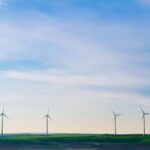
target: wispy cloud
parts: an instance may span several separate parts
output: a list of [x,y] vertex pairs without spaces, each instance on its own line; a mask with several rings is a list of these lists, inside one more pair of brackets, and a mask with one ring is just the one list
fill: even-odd
[[113,74],[111,71],[111,75],[106,74],[98,75],[76,75],[67,73],[53,72],[29,72],[9,71],[4,71],[0,72],[1,77],[8,78],[23,80],[32,81],[44,82],[53,84],[59,86],[67,86],[80,88],[83,87],[99,87],[107,89],[108,88],[119,88],[123,89],[128,88],[133,88],[150,86],[150,84],[148,76],[143,77],[139,76],[136,77],[128,74],[121,74],[123,75]]
[[[17,24],[15,25],[9,22],[5,23],[1,23],[1,29],[0,31],[1,35],[0,39],[2,40],[1,49],[2,49],[1,54],[6,53],[6,57],[10,55],[11,57],[17,55],[15,59],[19,58],[17,56],[23,54],[22,56],[29,56],[32,52],[37,57],[41,53],[41,49],[37,48],[37,44],[47,52],[49,56],[56,52],[58,57],[58,50],[61,54],[60,55],[66,56],[68,60],[70,56],[73,62],[73,60],[77,59],[82,66],[82,62],[84,59],[86,63],[91,60],[91,64],[95,62],[95,64],[102,63],[108,63],[112,64],[113,63],[117,64],[117,63],[122,61],[122,58],[126,56],[130,59],[135,57],[129,49],[133,51],[137,49],[143,49],[144,46],[149,46],[148,41],[149,33],[146,33],[148,27],[144,28],[139,28],[133,25],[128,24],[116,23],[107,23],[101,24],[99,23],[95,24],[91,24],[88,22],[83,23],[82,21],[77,23],[73,22],[65,22],[61,23],[53,18],[47,17],[43,17],[35,21],[30,21],[33,20],[29,18],[29,22],[24,22],[25,26]],[[41,58],[47,56],[43,54]],[[45,47],[42,43],[46,44]],[[147,36],[144,35],[145,32]],[[136,56],[140,58],[139,55]],[[141,29],[143,32],[140,32]],[[12,52],[14,55],[11,55]],[[137,51],[140,52],[141,50]],[[121,58],[119,57],[124,56]]]
[[[27,80],[41,81],[60,85],[71,86],[96,86],[106,88],[120,87],[121,88],[132,88],[149,86],[149,82],[147,77],[150,73],[145,65],[142,65],[146,63],[149,64],[149,51],[142,51],[149,46],[149,41],[150,33],[147,31],[148,27],[142,28],[133,24],[125,23],[114,23],[104,22],[103,24],[99,22],[94,22],[92,23],[79,21],[77,22],[64,20],[63,24],[58,20],[43,14],[35,13],[39,16],[38,19],[28,18],[28,20],[24,20],[23,24],[19,24],[11,22],[0,22],[0,37],[1,41],[0,48],[1,48],[0,55],[1,61],[10,61],[29,58],[37,60],[47,65],[46,71],[41,68],[41,70],[36,72],[28,72],[27,69],[24,73],[18,70],[5,72],[7,71],[3,70],[2,75],[12,78]],[[58,72],[52,76],[51,72],[52,69],[60,70],[64,70],[65,74]]]

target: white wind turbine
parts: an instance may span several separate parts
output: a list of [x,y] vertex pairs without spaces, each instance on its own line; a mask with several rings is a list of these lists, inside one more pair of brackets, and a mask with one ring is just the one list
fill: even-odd
[[47,137],[48,135],[49,129],[48,131],[49,123],[49,119],[52,119],[50,115],[49,114],[49,110],[48,108],[48,113],[44,116],[46,119],[46,133]]
[[143,135],[145,135],[146,131],[145,133],[146,127],[145,128],[146,121],[145,115],[146,117],[146,115],[150,115],[150,113],[143,112],[145,111],[141,108],[143,107],[140,107],[142,114],[143,126]]
[[2,117],[1,122],[1,134],[3,138],[4,130],[4,117],[7,118],[8,118],[6,114],[4,112],[4,107],[3,110],[1,114],[0,115],[1,119]]
[[116,136],[117,134],[117,117],[121,115],[122,114],[118,114],[113,111],[112,111],[114,118],[114,132]]

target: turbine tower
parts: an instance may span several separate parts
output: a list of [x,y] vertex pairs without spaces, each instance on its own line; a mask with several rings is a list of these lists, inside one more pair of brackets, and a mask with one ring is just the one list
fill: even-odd
[[44,116],[46,119],[46,133],[47,137],[48,135],[49,129],[48,131],[49,123],[49,119],[52,119],[50,115],[49,114],[49,110],[48,108],[48,113]]
[[4,109],[3,107],[2,113],[0,115],[2,119],[1,120],[1,134],[3,138],[4,128],[4,117],[7,118],[8,118],[6,114],[4,113]]
[[146,132],[144,131],[146,130],[145,126],[146,122],[145,124],[146,121],[145,115],[146,117],[146,115],[150,115],[150,113],[143,112],[145,111],[141,108],[143,107],[140,107],[142,114],[143,126],[143,134],[144,136]]
[[118,114],[113,111],[112,112],[114,116],[114,132],[116,136],[117,134],[117,117],[121,115],[122,114]]

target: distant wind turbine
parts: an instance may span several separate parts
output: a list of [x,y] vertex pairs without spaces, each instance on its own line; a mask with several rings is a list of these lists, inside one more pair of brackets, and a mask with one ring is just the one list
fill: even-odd
[[2,119],[1,122],[1,134],[3,138],[3,134],[4,132],[3,133],[4,129],[4,117],[7,118],[8,118],[6,114],[4,112],[4,107],[3,110],[1,114],[0,115]]
[[141,108],[143,107],[140,107],[142,114],[143,126],[143,134],[144,136],[146,132],[145,131],[145,124],[146,120],[145,116],[148,115],[150,115],[150,113],[143,112],[145,111]]
[[49,110],[48,108],[48,113],[44,116],[46,119],[46,133],[47,137],[48,135],[49,129],[48,131],[49,123],[49,119],[52,119],[50,115],[49,114]]
[[121,115],[122,114],[118,114],[113,111],[112,112],[114,116],[114,125],[115,135],[117,135],[117,117]]

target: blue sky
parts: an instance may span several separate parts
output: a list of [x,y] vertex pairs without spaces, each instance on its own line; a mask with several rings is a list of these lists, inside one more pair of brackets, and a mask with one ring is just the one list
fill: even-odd
[[[0,84],[0,105],[6,107],[6,111],[12,120],[6,121],[6,132],[44,132],[45,122],[42,116],[47,112],[48,106],[54,119],[51,123],[50,132],[76,132],[109,133],[113,133],[113,121],[111,109],[113,109],[124,114],[119,121],[120,126],[119,133],[140,133],[142,128],[141,116],[139,106],[143,106],[146,111],[150,111],[150,83],[149,79],[150,73],[150,59],[150,45],[149,41],[150,37],[150,1],[148,0],[88,0],[22,0],[0,0]],[[148,119],[146,123],[150,125],[150,121]],[[150,132],[150,127],[146,129]],[[34,124],[38,124],[37,128]]]

